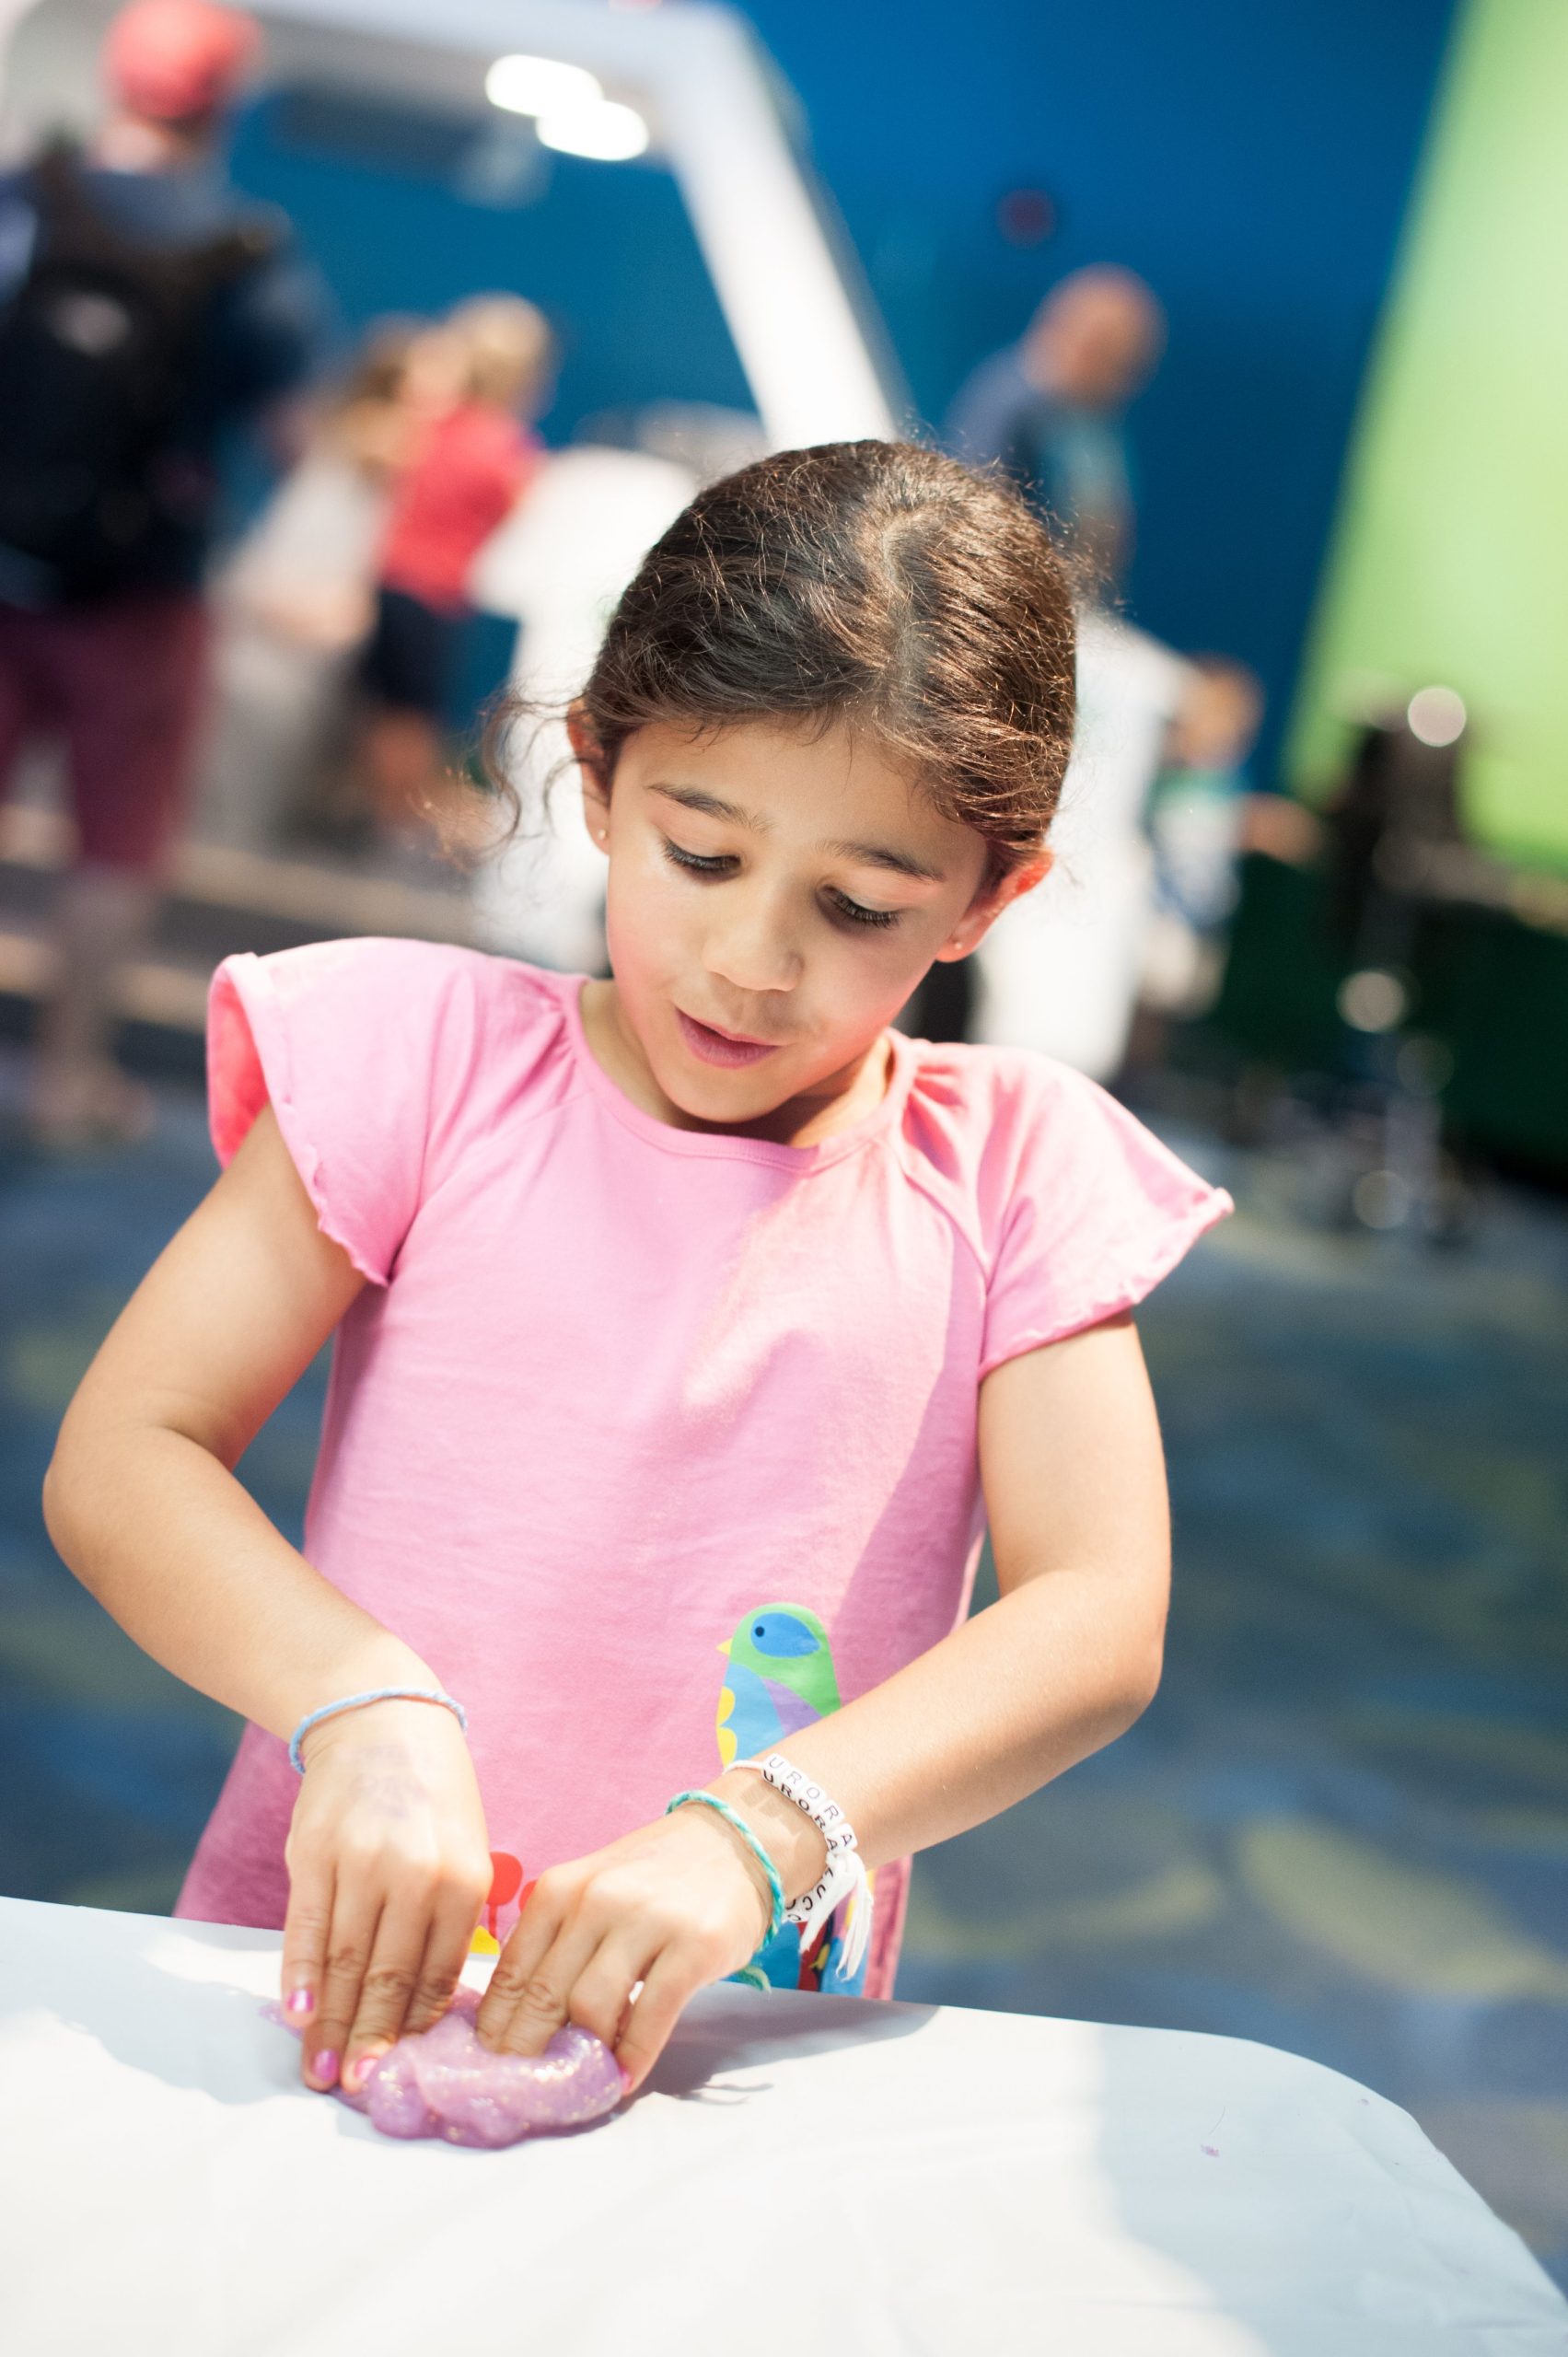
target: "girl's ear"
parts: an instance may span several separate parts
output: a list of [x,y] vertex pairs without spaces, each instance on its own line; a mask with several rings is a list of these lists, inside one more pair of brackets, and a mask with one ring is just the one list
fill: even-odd
[[936,962],[955,962],[973,953],[1004,909],[1042,882],[1054,864],[1054,853],[1043,849],[1035,858],[979,892],[936,955]]
[[608,847],[610,786],[603,758],[581,700],[574,700],[566,714],[566,727],[573,752],[580,771],[586,822],[592,839],[602,851]]

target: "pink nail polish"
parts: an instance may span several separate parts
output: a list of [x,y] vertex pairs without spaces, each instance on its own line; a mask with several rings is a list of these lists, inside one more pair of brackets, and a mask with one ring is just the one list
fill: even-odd
[[317,2054],[311,2065],[312,2075],[325,2086],[330,2087],[338,2078],[340,2058],[337,2049],[323,2049]]
[[343,2084],[349,2093],[357,2094],[362,2091],[373,2070],[382,2057],[377,2053],[367,2053],[355,2058],[343,2073]]
[[285,2010],[290,2015],[296,2018],[304,2016],[313,2010],[314,2003],[313,1991],[307,1988],[298,1988],[286,1998]]

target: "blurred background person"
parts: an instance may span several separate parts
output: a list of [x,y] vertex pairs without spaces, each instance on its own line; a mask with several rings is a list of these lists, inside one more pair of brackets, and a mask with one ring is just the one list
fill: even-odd
[[395,480],[406,463],[422,418],[421,384],[439,332],[416,320],[391,319],[374,323],[365,333],[350,372],[314,412],[301,459],[289,472],[215,581],[218,632],[214,722],[204,749],[199,824],[203,836],[251,850],[274,846],[291,835],[329,848],[361,848],[373,830],[368,805],[352,787],[346,737],[354,666],[375,616],[374,579]]
[[1151,791],[1145,822],[1153,853],[1154,905],[1145,937],[1140,1004],[1148,1013],[1190,1017],[1206,1012],[1216,994],[1222,972],[1225,927],[1237,901],[1250,792],[1247,768],[1264,714],[1260,684],[1246,667],[1222,656],[1205,655],[1194,659],[1169,731],[1167,756]]
[[26,740],[44,731],[64,738],[77,840],[76,862],[61,885],[53,929],[54,980],[40,1025],[29,1113],[37,1135],[56,1145],[133,1133],[149,1119],[149,1101],[118,1069],[110,1051],[118,973],[149,932],[164,865],[180,826],[206,678],[207,627],[200,580],[215,521],[218,449],[226,431],[296,392],[311,367],[322,316],[317,287],[294,256],[285,221],[249,207],[227,186],[217,150],[225,114],[258,50],[251,19],[205,0],[137,0],[114,21],[102,53],[110,111],[85,155],[57,144],[0,184],[0,771],[8,776]]
[[1042,302],[1023,338],[981,363],[963,385],[947,417],[946,440],[958,454],[977,465],[997,464],[1068,534],[1090,590],[1111,596],[1123,579],[1133,542],[1134,507],[1123,414],[1157,366],[1167,335],[1163,310],[1150,288],[1131,271],[1102,263],[1079,270],[1062,280]]
[[479,296],[458,305],[421,352],[420,418],[395,484],[379,560],[375,616],[360,675],[368,705],[361,749],[365,775],[377,815],[391,842],[418,853],[424,840],[424,821],[440,800],[443,747],[464,626],[472,613],[469,578],[478,552],[508,516],[540,467],[543,446],[528,424],[544,399],[552,349],[550,329],[538,308],[517,296]]

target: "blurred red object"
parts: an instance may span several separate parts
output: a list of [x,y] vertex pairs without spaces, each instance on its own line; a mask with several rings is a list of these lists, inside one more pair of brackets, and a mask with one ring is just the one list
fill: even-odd
[[104,69],[114,99],[133,113],[159,122],[187,121],[214,113],[230,99],[261,51],[261,31],[254,20],[241,12],[215,5],[215,0],[134,0],[111,24],[103,49]]

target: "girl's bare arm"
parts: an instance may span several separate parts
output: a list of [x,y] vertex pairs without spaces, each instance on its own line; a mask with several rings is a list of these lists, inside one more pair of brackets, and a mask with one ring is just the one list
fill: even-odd
[[[68,1565],[142,1648],[177,1675],[282,1738],[319,1705],[367,1689],[440,1686],[438,1671],[325,1580],[269,1521],[232,1472],[247,1446],[335,1327],[365,1283],[343,1249],[325,1237],[268,1108],[215,1188],[157,1262],[105,1340],[67,1412],[45,1484],[49,1534]],[[451,1714],[424,1702],[385,1702],[324,1723],[306,1739],[307,1771],[290,1832],[283,1981],[306,2030],[305,2069],[318,2086],[440,2012],[458,1973],[491,1875],[481,1803],[468,1751]]]
[[[788,1755],[845,1808],[871,1866],[955,1836],[1005,1810],[1125,1731],[1151,1700],[1159,1681],[1169,1581],[1169,1529],[1162,1447],[1143,1357],[1130,1315],[1005,1364],[981,1385],[978,1422],[981,1471],[1001,1598],[886,1682],[789,1740]],[[731,1773],[711,1785],[744,1812],[772,1851],[786,1885],[806,1889],[820,1870],[821,1838],[800,1812],[749,1773]]]
[[330,1335],[365,1283],[342,1248],[323,1235],[268,1107],[223,1176],[154,1266],[103,1342],[67,1411],[44,1487],[48,1531],[68,1565],[142,1648],[177,1675],[275,1734],[286,1736],[309,1707],[362,1685],[407,1680],[415,1657],[312,1569],[256,1505],[231,1471],[250,1442]]

